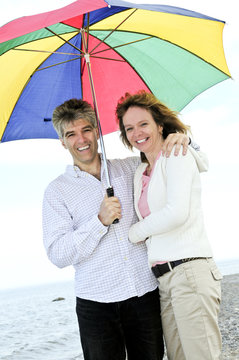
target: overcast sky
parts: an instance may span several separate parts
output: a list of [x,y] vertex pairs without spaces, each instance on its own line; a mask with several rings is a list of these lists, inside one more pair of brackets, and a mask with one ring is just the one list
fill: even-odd
[[[239,93],[239,31],[236,2],[232,0],[221,2],[215,0],[195,2],[183,1],[162,1],[163,4],[175,5],[197,11],[226,21],[224,32],[224,48],[227,61],[233,80],[228,80],[211,88],[192,101],[181,113],[181,119],[192,127],[194,139],[208,155],[210,163],[210,169],[208,173],[202,175],[203,193],[203,204],[206,226],[216,260],[239,258],[239,233],[238,229],[239,179],[238,143],[239,127],[238,105]],[[0,220],[1,224],[0,245],[0,289],[69,279],[73,279],[73,269],[69,268],[60,270],[50,263],[46,256],[42,243],[41,216],[41,204],[44,190],[49,182],[64,171],[66,164],[73,163],[67,151],[63,149],[58,140],[25,140],[0,144]],[[9,0],[1,4],[0,25],[20,16],[33,14],[54,9],[71,2],[62,0],[34,2],[30,0],[15,1]],[[105,137],[106,151],[108,158],[124,157],[130,154],[123,146],[116,133]]]

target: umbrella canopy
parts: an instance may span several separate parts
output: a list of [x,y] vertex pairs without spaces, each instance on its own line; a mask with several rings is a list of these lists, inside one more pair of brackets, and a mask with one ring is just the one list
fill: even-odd
[[[54,108],[70,98],[83,98],[96,106],[92,97],[92,90],[95,91],[103,135],[118,130],[115,118],[115,108],[118,100],[126,91],[135,92],[141,89],[151,92],[169,107],[179,111],[204,90],[230,77],[224,54],[222,39],[224,22],[195,12],[174,7],[152,4],[135,4],[118,0],[78,0],[60,9],[32,16],[23,17],[6,24],[0,28],[0,141],[4,142],[18,139],[41,138],[57,138],[51,119]],[[88,71],[92,77],[89,82]]]

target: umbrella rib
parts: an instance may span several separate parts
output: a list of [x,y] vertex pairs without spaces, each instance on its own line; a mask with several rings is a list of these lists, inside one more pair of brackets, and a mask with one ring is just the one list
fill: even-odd
[[88,54],[89,42],[89,21],[90,15],[88,11],[87,16],[87,26],[86,30],[87,34],[87,38],[86,45],[87,43],[86,47],[86,51]]
[[123,62],[127,62],[124,60],[111,58],[96,56],[92,55],[94,56],[91,55],[92,58],[96,58],[101,59],[114,61]]
[[74,45],[67,40],[66,40],[58,34],[53,31],[47,27],[44,28],[56,36],[64,42],[68,44],[77,50],[81,53],[83,53],[83,51],[79,48]]
[[42,53],[57,54],[62,55],[66,55],[77,56],[82,57],[82,55],[78,55],[73,53],[57,52],[55,50],[55,52],[44,50],[28,49],[13,48],[12,50],[21,51],[37,52]]
[[90,54],[98,47],[116,30],[127,20],[139,9],[134,9],[132,13],[131,13],[117,26],[103,39],[91,50]]
[[[61,62],[47,66],[46,67],[38,68],[38,69],[34,71],[34,73],[39,71],[43,70],[59,65],[70,62],[72,61],[81,59],[81,57],[77,57],[77,58],[72,59]],[[31,77],[33,75],[32,73]]]
[[112,50],[113,50],[120,47],[129,45],[140,42],[146,40],[153,38],[155,36],[148,36],[148,37],[141,39],[137,40],[122,44],[102,50],[99,51],[94,53],[91,53],[91,55],[93,55],[107,51]]

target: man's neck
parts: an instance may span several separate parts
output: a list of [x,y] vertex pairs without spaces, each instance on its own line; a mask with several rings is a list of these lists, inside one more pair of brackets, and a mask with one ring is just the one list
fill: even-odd
[[77,165],[79,164],[75,164],[73,165],[79,167],[80,170],[88,173],[95,177],[99,180],[101,180],[101,163],[100,154],[95,160],[93,163],[87,164],[88,163]]

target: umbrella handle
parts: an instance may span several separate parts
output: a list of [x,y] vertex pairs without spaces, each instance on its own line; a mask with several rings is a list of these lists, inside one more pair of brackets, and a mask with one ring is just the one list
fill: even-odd
[[[108,187],[106,190],[107,196],[109,197],[113,197],[114,195],[114,191],[113,187]],[[113,222],[112,224],[116,224],[119,223],[119,219],[116,218]]]

